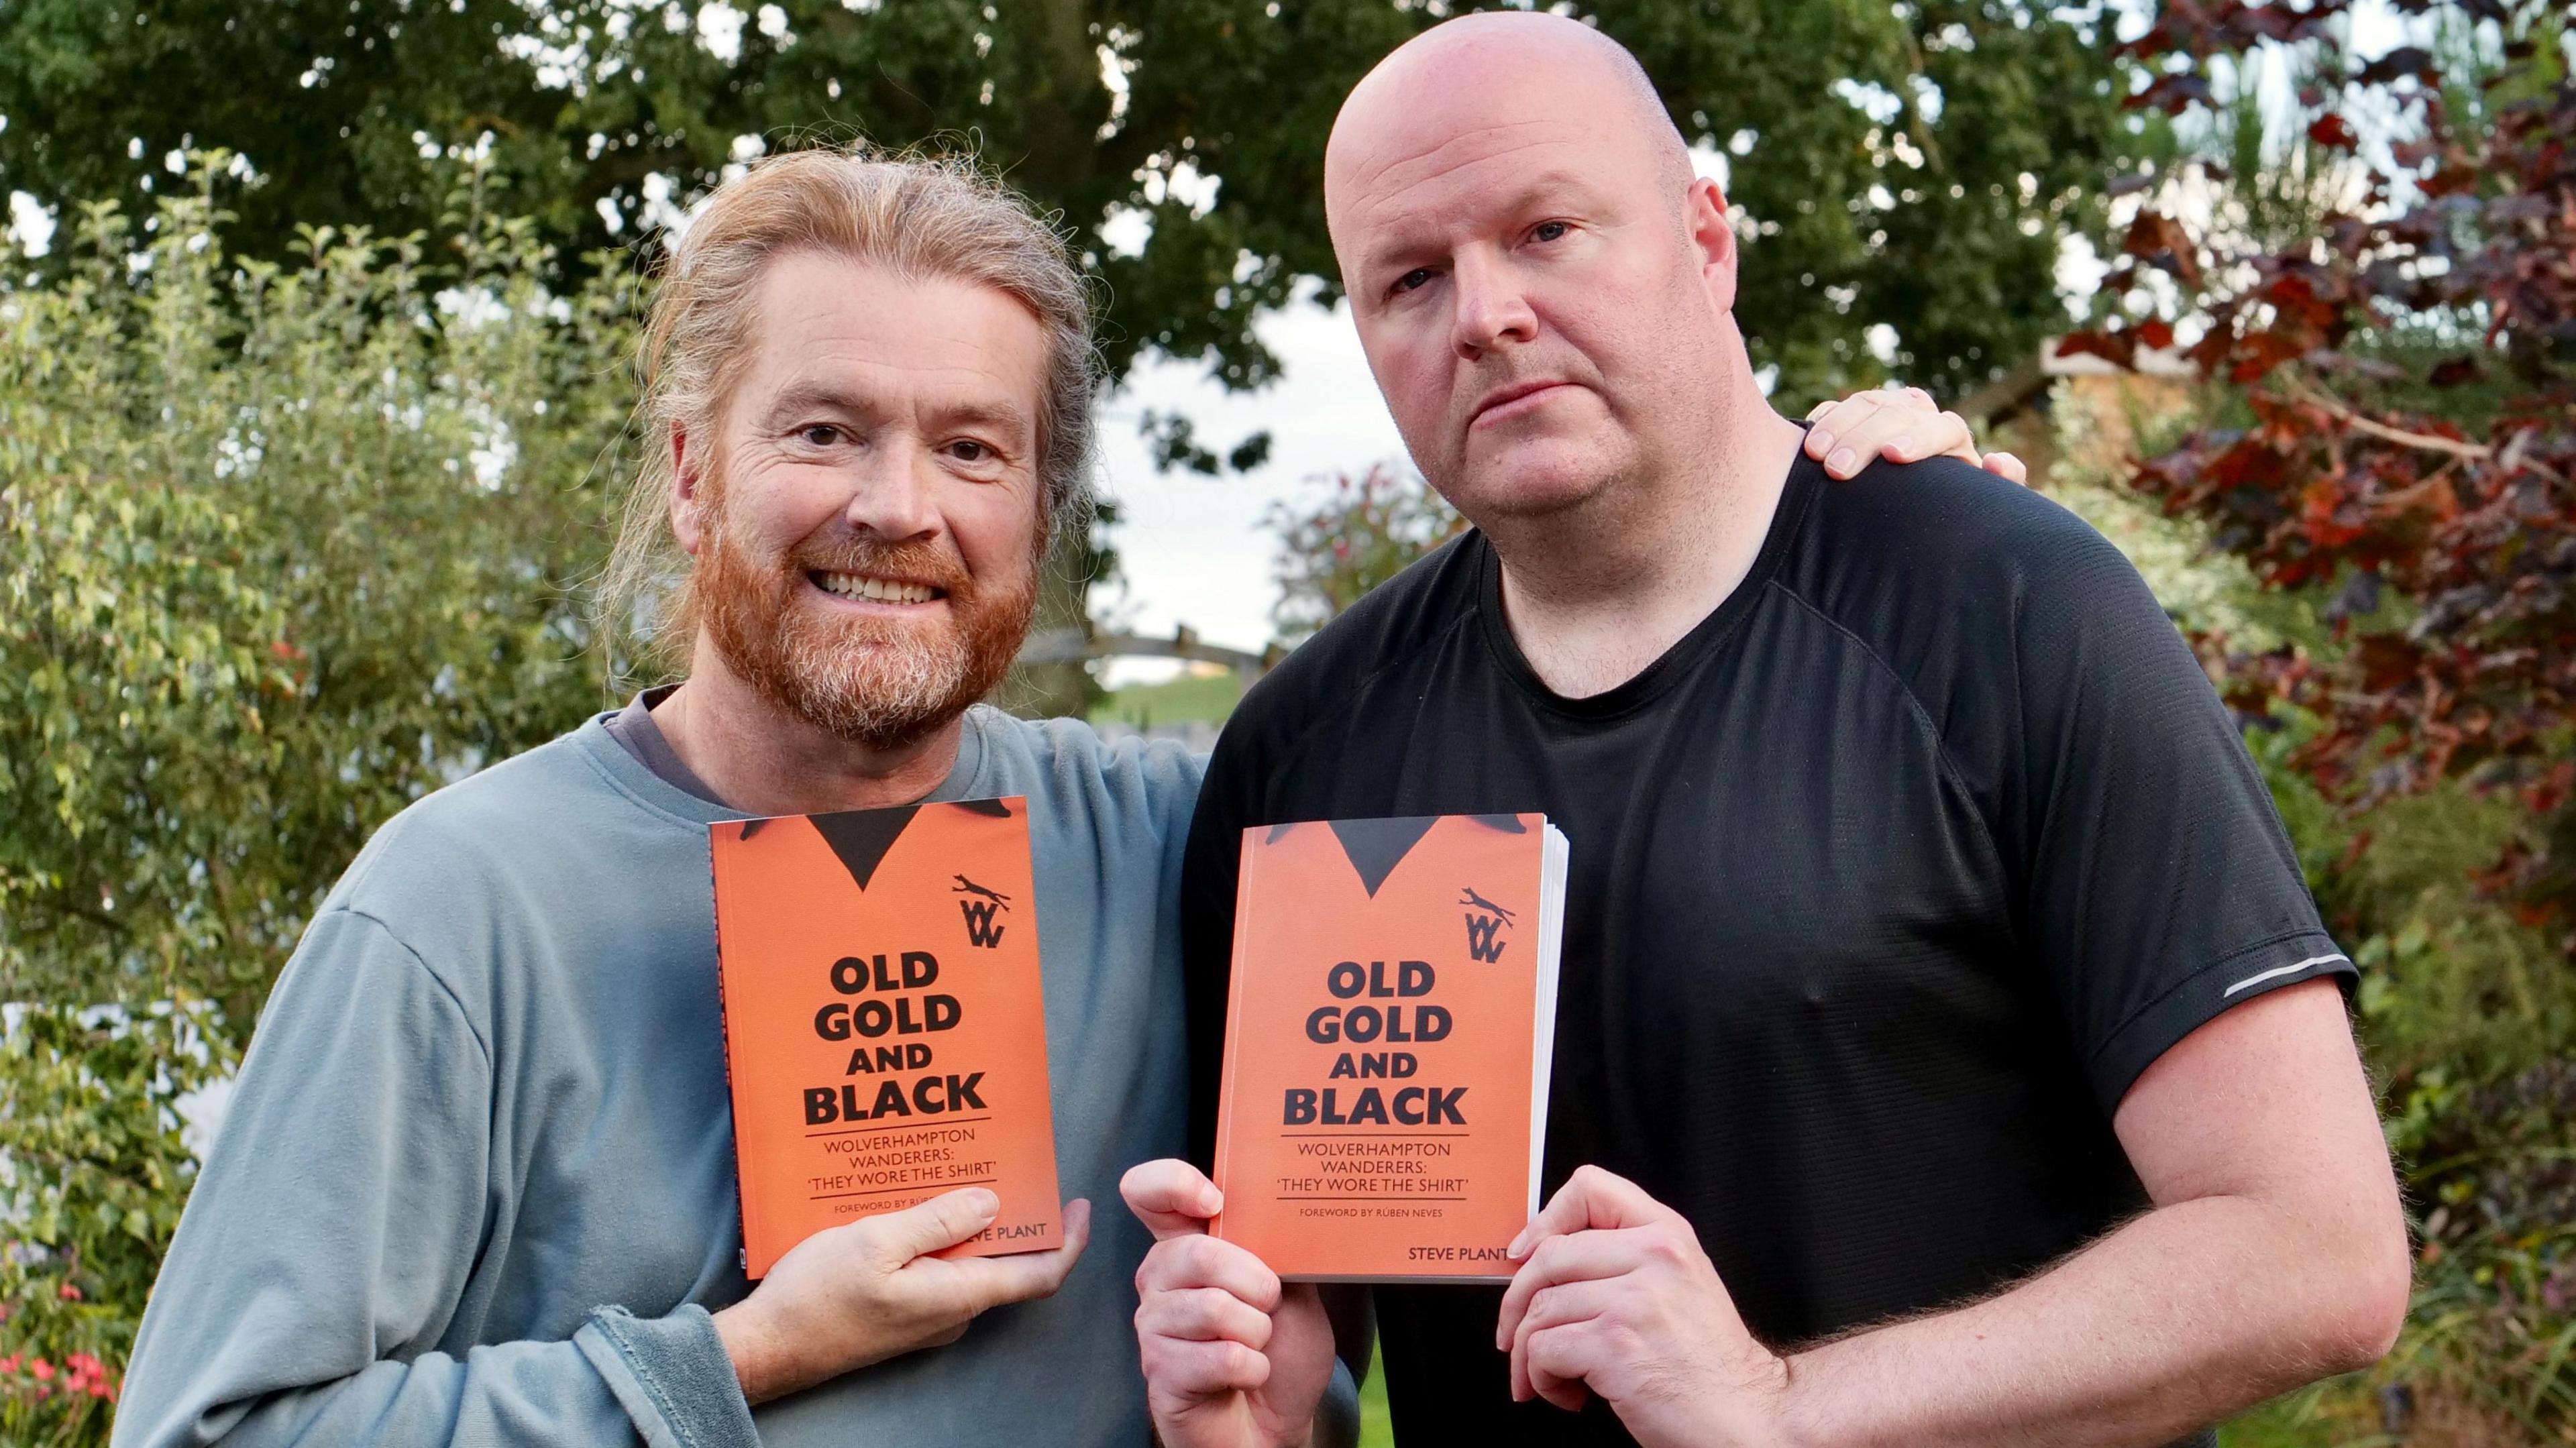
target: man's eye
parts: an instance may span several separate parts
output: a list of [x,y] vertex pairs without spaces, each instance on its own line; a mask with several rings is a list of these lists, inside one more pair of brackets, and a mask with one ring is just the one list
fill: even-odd
[[1428,268],[1417,268],[1402,275],[1394,284],[1391,290],[1397,292],[1406,292],[1417,289],[1430,281],[1434,273]]
[[1551,242],[1562,238],[1570,229],[1567,222],[1551,220],[1541,223],[1532,230],[1531,239],[1542,242]]
[[950,445],[951,453],[962,461],[971,463],[985,461],[994,456],[994,450],[979,441],[971,439],[960,439]]
[[799,441],[814,447],[828,447],[842,436],[837,426],[817,423],[805,425],[797,429],[795,435]]

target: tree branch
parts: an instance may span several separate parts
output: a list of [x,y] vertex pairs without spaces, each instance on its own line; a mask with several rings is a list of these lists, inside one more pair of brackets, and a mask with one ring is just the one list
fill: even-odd
[[2379,422],[2360,413],[2323,390],[2307,383],[2294,374],[2284,372],[2283,379],[2286,390],[2298,400],[2326,411],[2352,429],[2395,444],[2477,460],[2491,459],[2495,453],[2493,446],[2435,435],[2412,432]]

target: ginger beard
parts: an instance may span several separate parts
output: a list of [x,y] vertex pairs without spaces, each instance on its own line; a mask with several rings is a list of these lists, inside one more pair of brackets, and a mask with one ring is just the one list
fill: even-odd
[[[691,585],[701,627],[731,669],[772,702],[823,731],[876,750],[902,749],[943,726],[1000,684],[1025,638],[1038,599],[1036,558],[1014,586],[985,587],[951,553],[924,543],[882,544],[859,538],[809,535],[781,556],[764,556],[731,528],[721,478],[707,478],[705,543]],[[871,574],[927,584],[943,592],[945,608],[924,607],[921,619],[870,616],[839,608],[807,577],[812,571]]]

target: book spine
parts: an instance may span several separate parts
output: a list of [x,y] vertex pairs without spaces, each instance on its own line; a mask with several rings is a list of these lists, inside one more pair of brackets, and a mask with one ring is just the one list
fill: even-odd
[[749,1278],[750,1246],[755,1236],[753,1195],[746,1190],[740,1111],[733,1066],[735,1048],[730,1000],[730,974],[724,954],[721,904],[723,888],[714,832],[723,825],[710,825],[708,831],[710,880],[716,906],[712,912],[716,950],[716,987],[727,1103],[732,1123],[738,1217],[742,1240],[738,1252],[738,1265]]
[[[1210,1169],[1222,1197],[1231,1173],[1233,1125],[1238,1104],[1235,1097],[1240,1074],[1238,1066],[1239,1043],[1244,1021],[1245,945],[1251,924],[1250,909],[1254,898],[1253,877],[1259,853],[1253,846],[1254,829],[1246,829],[1239,843],[1239,861],[1235,911],[1228,967],[1228,1000],[1221,1070],[1216,1137]],[[1223,1211],[1208,1226],[1211,1235],[1225,1241]]]

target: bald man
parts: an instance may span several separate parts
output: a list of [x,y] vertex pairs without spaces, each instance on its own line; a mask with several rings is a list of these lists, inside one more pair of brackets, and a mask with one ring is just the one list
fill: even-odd
[[[1182,887],[1201,1159],[1208,1148],[1242,831],[1283,820],[1543,810],[1573,845],[1542,1210],[1515,1244],[1509,1289],[1382,1285],[1373,1292],[1398,1440],[1419,1444],[2157,1444],[2175,1441],[2275,1393],[2379,1358],[2405,1312],[2409,1259],[2396,1190],[2339,991],[2353,967],[2323,931],[2280,823],[2223,707],[2154,599],[2116,549],[2055,505],[1952,461],[1875,465],[1848,485],[1822,481],[1838,449],[1769,410],[1731,313],[1740,257],[1719,188],[1700,178],[1635,61],[1582,24],[1523,12],[1452,20],[1395,51],[1347,99],[1327,153],[1327,215],[1367,357],[1418,466],[1476,527],[1330,624],[1251,693],[1222,736],[1197,807]],[[1138,1333],[1156,1427],[1169,1448],[1303,1442],[1333,1351],[1326,1300],[1199,1230],[1222,1199],[1194,1166],[1165,1160],[1129,1172],[1124,1195],[1159,1239],[1139,1273]]]

